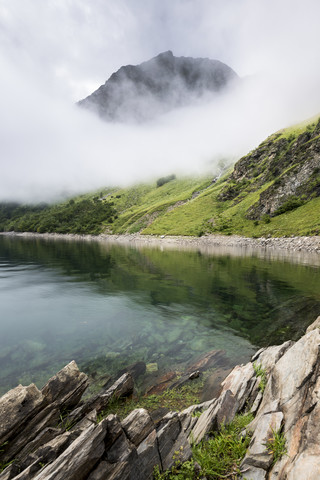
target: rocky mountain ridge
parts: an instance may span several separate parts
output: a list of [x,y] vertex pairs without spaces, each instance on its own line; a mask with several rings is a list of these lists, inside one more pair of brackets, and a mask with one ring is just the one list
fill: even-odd
[[78,105],[98,113],[101,118],[110,121],[146,121],[177,107],[188,105],[205,94],[218,92],[224,88],[233,80],[238,78],[236,74],[231,68],[219,61],[206,58],[175,57],[171,51],[167,51],[139,65],[132,65],[122,66],[117,72],[113,73],[109,79],[93,93],[84,99],[78,102]]
[[237,202],[241,201],[244,195],[258,190],[265,187],[260,193],[258,201],[251,205],[246,214],[247,218],[253,220],[261,219],[263,215],[277,216],[286,211],[292,210],[320,195],[320,120],[311,123],[299,134],[290,133],[284,135],[280,131],[267,139],[255,150],[239,160],[235,165],[226,185],[219,196],[220,200],[233,200]]
[[[122,422],[114,413],[99,421],[98,416],[112,399],[132,394],[133,382],[129,374],[125,374],[110,388],[85,402],[78,402],[87,385],[87,376],[78,370],[75,362],[71,362],[47,383],[40,392],[33,384],[28,387],[17,386],[0,399],[0,463],[6,467],[0,475],[0,480],[47,480],[51,479],[78,480],[143,480],[152,478],[154,466],[158,465],[161,470],[166,470],[174,464],[175,452],[179,451],[181,463],[192,456],[191,444],[197,444],[219,429],[223,423],[229,423],[238,412],[250,411],[256,417],[241,435],[252,435],[251,442],[236,477],[251,480],[293,480],[305,478],[315,480],[319,479],[320,463],[319,431],[320,401],[319,375],[320,316],[299,341],[259,350],[248,364],[235,367],[222,384],[219,396],[202,404],[192,406],[179,413],[170,411],[156,425],[146,410],[142,409],[133,410]],[[281,454],[277,455],[268,446],[276,435],[283,440]],[[201,469],[198,464],[196,474],[201,479]]]

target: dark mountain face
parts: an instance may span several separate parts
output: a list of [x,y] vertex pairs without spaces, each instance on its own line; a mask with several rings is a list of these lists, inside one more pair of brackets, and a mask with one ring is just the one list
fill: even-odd
[[235,72],[231,68],[219,61],[205,58],[176,57],[169,51],[160,54],[148,61],[136,66],[129,65],[121,67],[118,71],[112,74],[105,84],[100,87],[88,97],[78,102],[79,106],[95,111],[104,119],[110,121],[146,121],[180,106],[186,106],[207,94],[218,92],[224,88],[232,81],[238,78]]

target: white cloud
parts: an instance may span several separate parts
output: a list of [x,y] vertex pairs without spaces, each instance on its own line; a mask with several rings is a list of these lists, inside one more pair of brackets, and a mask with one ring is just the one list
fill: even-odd
[[[320,4],[315,0],[283,0],[279,2],[272,0],[151,0],[49,0],[0,0],[0,121],[0,145],[2,173],[0,177],[0,198],[36,199],[49,198],[62,192],[98,188],[105,184],[135,181],[178,171],[194,172],[221,156],[237,157],[253,147],[274,130],[320,112],[320,67],[317,37]],[[137,64],[169,48],[178,55],[216,58],[228,64],[242,76],[251,75],[244,84],[231,94],[215,101],[173,112],[145,126],[109,125],[75,107],[74,102],[92,92],[123,64]]]

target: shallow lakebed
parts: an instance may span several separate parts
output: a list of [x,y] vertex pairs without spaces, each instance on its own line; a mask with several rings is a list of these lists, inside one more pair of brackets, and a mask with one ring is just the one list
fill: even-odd
[[219,361],[227,367],[246,362],[258,347],[281,343],[288,339],[298,339],[320,311],[320,267],[311,261],[304,262],[302,257],[294,262],[284,257],[273,258],[240,249],[232,254],[221,250],[204,253],[200,249],[186,251],[112,244],[105,242],[0,236],[0,302],[1,307],[0,364],[0,394],[19,383],[26,384],[34,381],[40,388],[51,375],[73,359],[100,386],[107,382],[109,375],[115,375],[131,363],[143,361],[148,365],[147,375],[163,374],[171,370],[183,373],[188,365],[207,352],[220,349]]

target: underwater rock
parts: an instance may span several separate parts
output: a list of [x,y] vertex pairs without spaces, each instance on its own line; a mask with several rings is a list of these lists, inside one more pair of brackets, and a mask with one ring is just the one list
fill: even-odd
[[213,366],[217,367],[221,365],[226,365],[228,362],[226,358],[224,350],[214,350],[200,356],[194,361],[188,364],[187,373],[190,374],[197,369],[202,372]]
[[144,375],[146,372],[146,366],[145,362],[141,361],[138,361],[121,370],[118,372],[118,376],[120,376],[124,374],[125,373],[129,373],[133,379],[134,380],[136,380],[140,375]]
[[228,367],[217,367],[210,375],[205,381],[205,386],[204,384],[203,392],[201,397],[201,401],[204,402],[217,397],[220,395],[222,388],[221,384],[231,371],[232,369]]
[[158,364],[156,363],[148,363],[146,366],[146,372],[149,373],[153,373],[158,371]]
[[167,389],[171,386],[173,380],[177,377],[177,373],[173,371],[174,372],[168,372],[161,376],[156,379],[153,379],[153,382],[151,387],[147,388],[146,393],[148,395],[161,393]]
[[200,374],[200,372],[201,371],[197,370],[193,372],[189,375],[189,379],[192,380],[198,378],[199,378]]

